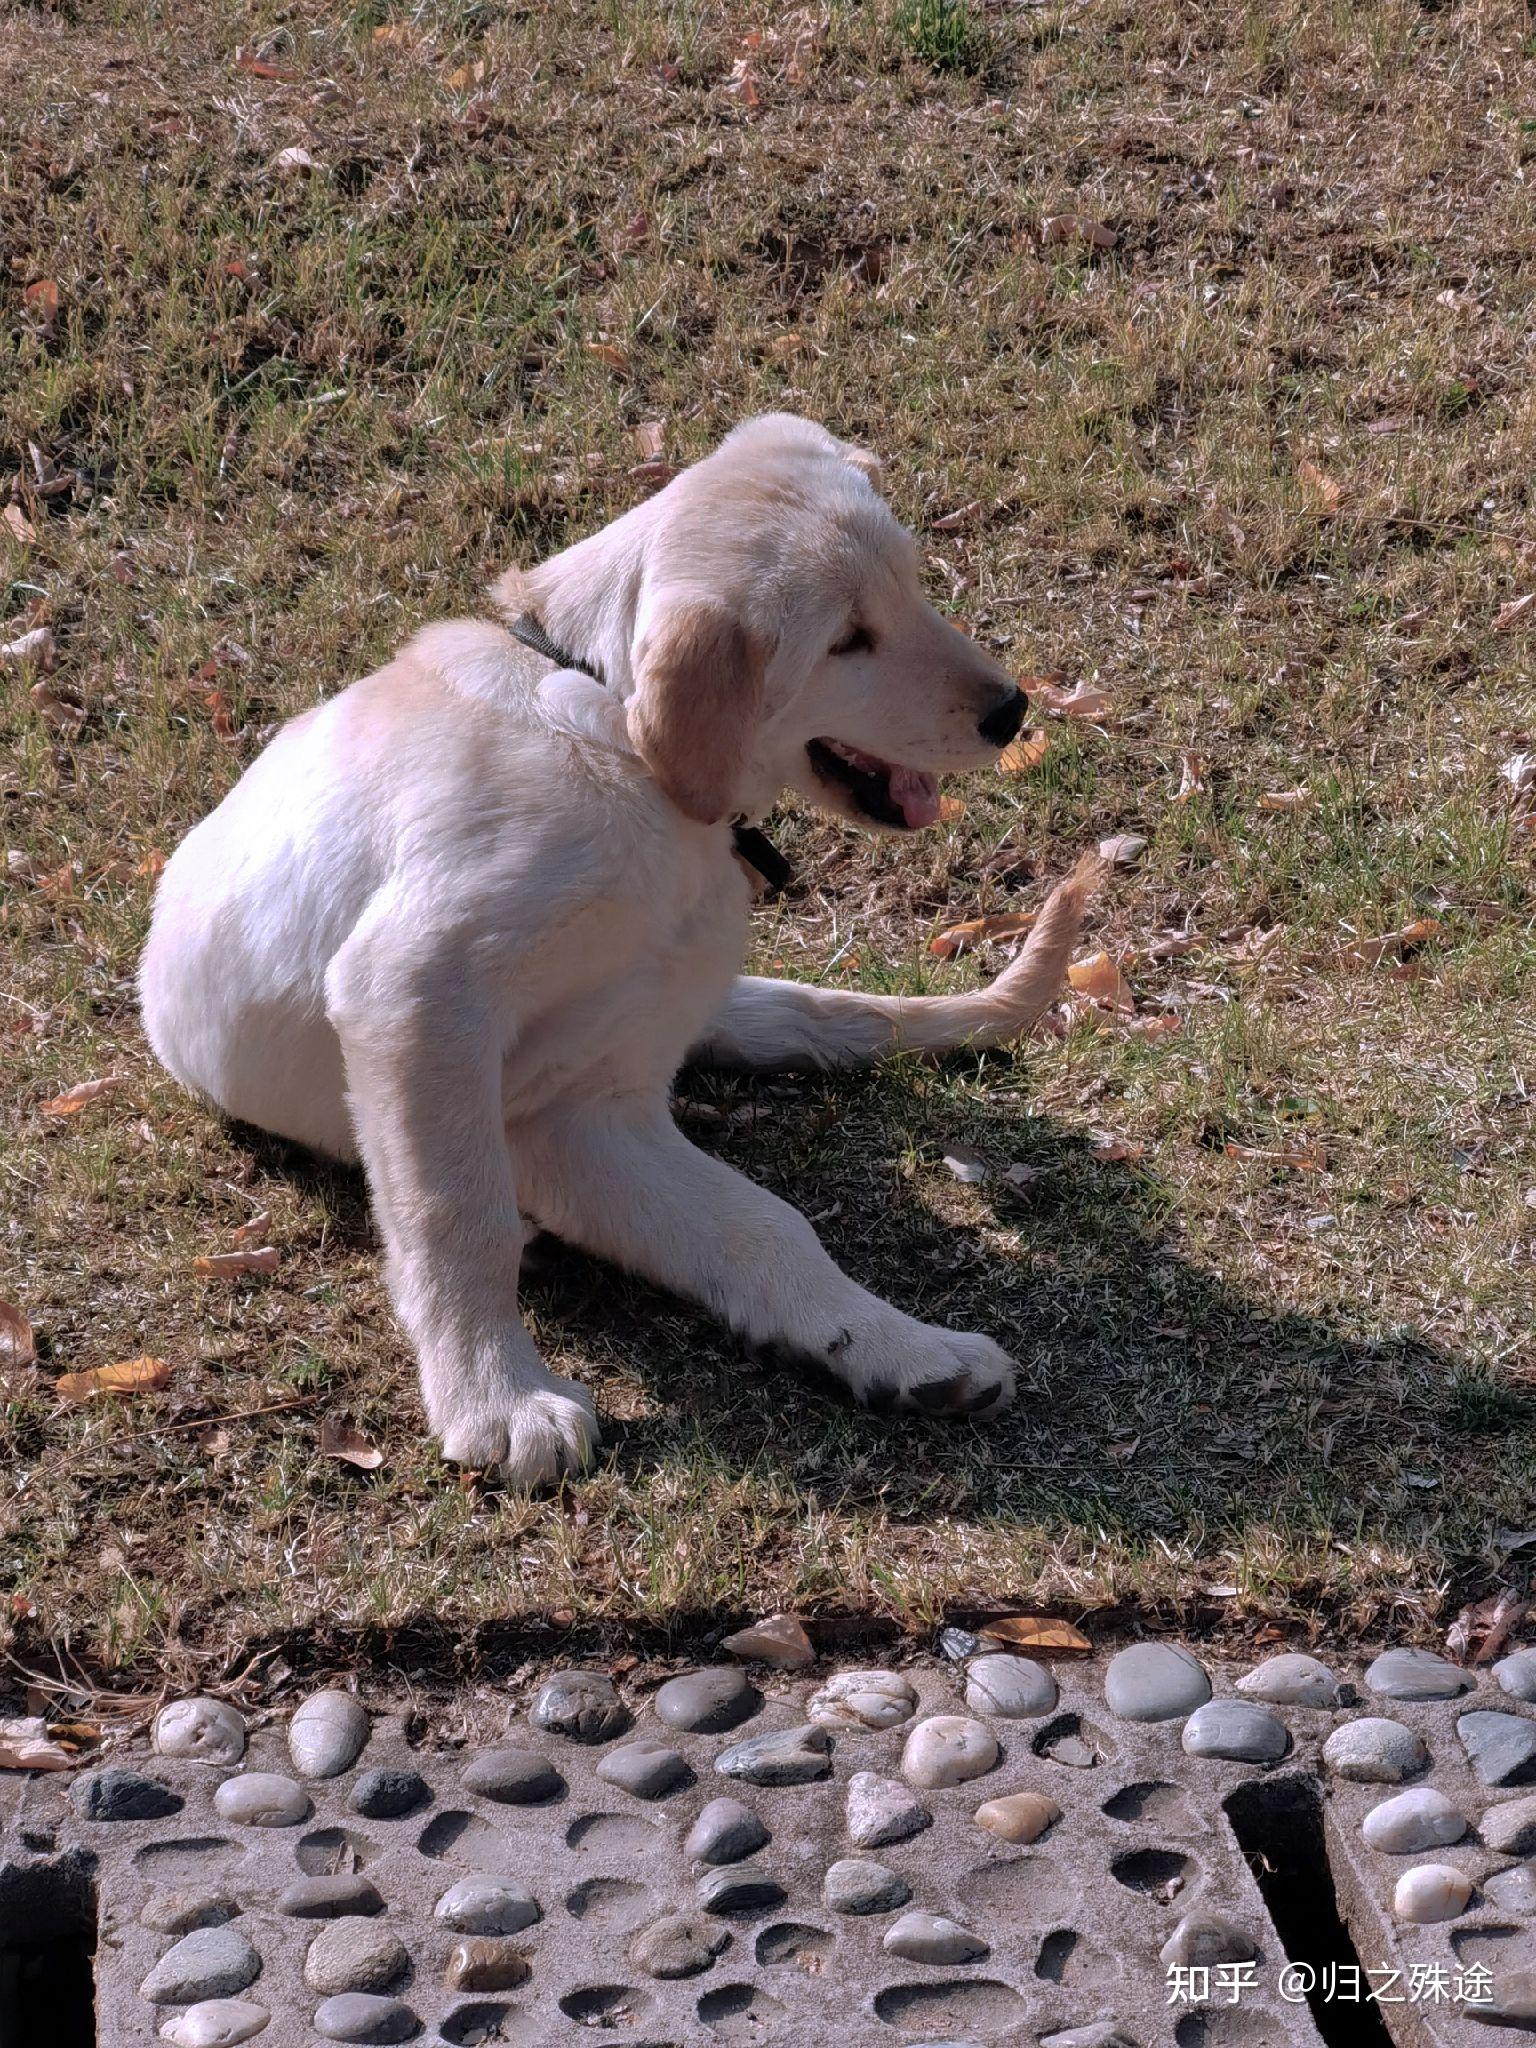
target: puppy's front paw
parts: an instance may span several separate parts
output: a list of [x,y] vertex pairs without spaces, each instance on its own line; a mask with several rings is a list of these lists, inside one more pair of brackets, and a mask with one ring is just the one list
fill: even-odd
[[955,1419],[989,1420],[1003,1411],[1014,1398],[1015,1364],[991,1339],[978,1334],[950,1332],[893,1313],[891,1324],[877,1324],[855,1335],[830,1362],[862,1406],[876,1413],[908,1412]]
[[451,1462],[490,1472],[514,1489],[530,1491],[585,1468],[600,1437],[592,1400],[577,1383],[550,1376],[544,1385],[523,1390],[509,1389],[476,1413],[454,1420],[442,1430],[442,1455]]

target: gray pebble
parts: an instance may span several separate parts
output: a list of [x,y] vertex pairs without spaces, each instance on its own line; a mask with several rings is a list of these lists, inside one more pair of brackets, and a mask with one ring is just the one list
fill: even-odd
[[528,1716],[535,1726],[588,1745],[609,1741],[630,1727],[631,1716],[617,1694],[612,1682],[602,1674],[570,1670],[553,1673],[539,1692]]
[[694,1976],[707,1969],[730,1942],[730,1933],[707,1915],[698,1913],[668,1913],[637,1933],[629,1947],[631,1965],[655,1979],[672,1980]]
[[304,1961],[304,1979],[312,1989],[325,1995],[351,1991],[384,1992],[398,1983],[410,1965],[408,1954],[394,1933],[374,1919],[351,1916],[333,1919],[312,1939]]
[[1415,1787],[1394,1795],[1371,1810],[1362,1824],[1362,1836],[1370,1847],[1391,1854],[1414,1854],[1460,1841],[1467,1832],[1468,1822],[1450,1799],[1432,1787]]
[[1529,1916],[1536,1912],[1536,1868],[1529,1863],[1520,1863],[1483,1880],[1483,1889],[1488,1898],[1503,1911]]
[[289,1917],[320,1920],[360,1915],[374,1915],[384,1911],[384,1901],[372,1882],[357,1872],[301,1878],[290,1885],[277,1897],[276,1912]]
[[733,1864],[769,1843],[771,1833],[758,1816],[736,1799],[722,1797],[709,1802],[700,1813],[685,1842],[684,1852],[693,1861],[713,1865]]
[[1194,1711],[1185,1723],[1182,1735],[1182,1749],[1191,1756],[1251,1762],[1273,1762],[1286,1754],[1290,1739],[1284,1724],[1265,1707],[1246,1702],[1222,1699],[1211,1701]]
[[1006,1718],[1030,1718],[1051,1712],[1058,1701],[1058,1688],[1048,1669],[1035,1660],[1005,1652],[980,1656],[969,1665],[966,1675],[966,1704],[973,1712],[997,1715]]
[[1527,1703],[1536,1703],[1536,1650],[1525,1648],[1511,1653],[1493,1665],[1493,1674],[1502,1689],[1511,1696]]
[[457,1932],[473,1935],[511,1935],[538,1922],[541,1910],[532,1895],[519,1886],[485,1874],[462,1878],[440,1896],[433,1915]]
[[1400,1783],[1427,1768],[1430,1759],[1426,1747],[1412,1731],[1400,1723],[1376,1717],[1364,1717],[1335,1728],[1323,1746],[1322,1759],[1334,1776],[1357,1783]]
[[882,1944],[885,1951],[912,1961],[937,1965],[957,1965],[977,1960],[989,1954],[989,1944],[979,1935],[944,1916],[913,1910],[902,1915],[886,1932]]
[[843,1914],[865,1916],[894,1911],[910,1899],[910,1888],[903,1878],[883,1864],[872,1859],[848,1858],[833,1863],[826,1872],[823,1887],[823,1899],[829,1910]]
[[1481,1823],[1483,1838],[1488,1847],[1504,1854],[1527,1856],[1536,1850],[1536,1794],[1502,1802],[1486,1808]]
[[642,1800],[658,1799],[692,1781],[692,1771],[676,1749],[642,1738],[609,1751],[596,1766],[596,1776]]
[[156,1890],[146,1899],[139,1916],[142,1924],[153,1931],[180,1936],[201,1928],[223,1925],[236,1916],[238,1910],[234,1902],[223,1894],[188,1891]]
[[1527,2031],[1536,2030],[1536,1969],[1501,1969],[1494,1976],[1490,1998],[1467,2002],[1467,2011],[1485,2023],[1519,2028]]
[[358,2044],[392,2044],[409,2040],[418,2030],[418,2021],[411,2009],[396,1999],[364,1993],[346,1993],[326,1999],[315,2012],[313,2022],[316,2031],[326,2039]]
[[298,1824],[308,1817],[310,1805],[307,1795],[295,1781],[282,1775],[262,1772],[248,1772],[221,1782],[214,1794],[213,1805],[220,1817],[233,1824],[258,1827],[284,1827]]
[[1475,1681],[1468,1672],[1433,1653],[1417,1648],[1402,1648],[1384,1652],[1373,1661],[1364,1674],[1364,1681],[1368,1689],[1379,1696],[1402,1701],[1431,1701],[1453,1698],[1471,1689]]
[[977,1634],[955,1627],[946,1627],[939,1632],[938,1643],[941,1655],[952,1662],[961,1662],[981,1652],[984,1640]]
[[167,1703],[156,1715],[152,1733],[152,1746],[158,1754],[220,1765],[239,1763],[246,1746],[246,1725],[238,1712],[226,1703],[203,1695]]
[[697,1889],[700,1902],[706,1912],[716,1915],[739,1914],[773,1907],[783,1902],[786,1896],[784,1889],[772,1876],[748,1863],[708,1871],[698,1882]]
[[1104,1676],[1105,1704],[1121,1719],[1146,1723],[1182,1718],[1211,1698],[1211,1684],[1202,1666],[1189,1651],[1175,1644],[1143,1641],[1123,1649],[1111,1659]]
[[750,1738],[722,1752],[716,1760],[716,1771],[758,1785],[772,1787],[807,1783],[827,1777],[831,1773],[830,1739],[825,1730],[808,1725]]
[[233,1999],[216,1999],[196,2002],[166,2021],[160,2029],[161,2038],[176,2044],[176,2048],[231,2048],[250,2039],[266,2028],[271,2016],[267,2009],[253,2002]]
[[1254,1960],[1259,1952],[1250,1934],[1235,1923],[1211,1913],[1191,1913],[1182,1918],[1160,1951],[1160,1959],[1168,1966],[1215,1966]]
[[717,1667],[691,1672],[668,1681],[657,1692],[652,1703],[658,1717],[668,1726],[689,1732],[714,1734],[729,1730],[758,1711],[762,1697],[737,1667]]
[[229,1925],[199,1928],[176,1943],[151,1969],[141,1985],[142,1995],[152,2003],[183,2004],[232,1996],[248,1987],[261,1972],[261,1958],[242,1933]]
[[288,1744],[295,1766],[303,1777],[332,1778],[349,1769],[365,1746],[371,1728],[367,1712],[352,1694],[332,1689],[311,1696],[297,1707],[288,1728]]
[[499,1803],[514,1805],[542,1804],[559,1796],[565,1789],[565,1781],[547,1758],[532,1750],[513,1746],[479,1754],[465,1769],[462,1781],[466,1790]]
[[416,1771],[403,1768],[373,1768],[361,1773],[349,1791],[347,1804],[352,1811],[362,1816],[375,1819],[395,1819],[414,1813],[432,1800],[432,1791],[424,1778]]
[[807,1708],[808,1720],[833,1730],[878,1730],[899,1725],[910,1718],[916,1709],[918,1697],[909,1683],[895,1672],[884,1670],[857,1670],[836,1674],[812,1696]]
[[932,1814],[905,1786],[867,1771],[858,1771],[850,1778],[845,1813],[849,1840],[855,1847],[872,1848],[901,1841],[932,1825]]
[[96,1822],[138,1821],[166,1818],[182,1810],[183,1799],[160,1781],[125,1767],[111,1767],[74,1780],[70,1787],[70,1802],[83,1819]]
[[1466,1713],[1457,1718],[1457,1733],[1480,1781],[1489,1787],[1526,1785],[1536,1778],[1536,1722],[1504,1711],[1485,1710]]
[[1340,1683],[1329,1667],[1315,1658],[1301,1653],[1282,1653],[1269,1658],[1237,1682],[1236,1690],[1243,1694],[1272,1704],[1335,1710],[1340,1702]]

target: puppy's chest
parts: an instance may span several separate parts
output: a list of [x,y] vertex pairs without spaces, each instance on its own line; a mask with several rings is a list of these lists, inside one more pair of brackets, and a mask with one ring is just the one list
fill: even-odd
[[740,966],[746,942],[746,892],[733,869],[718,888],[673,894],[625,891],[605,921],[612,948],[600,946],[588,964],[596,969],[581,988],[529,1033],[507,1062],[508,1111],[527,1113],[568,1094],[602,1094],[664,1087],[725,1001]]

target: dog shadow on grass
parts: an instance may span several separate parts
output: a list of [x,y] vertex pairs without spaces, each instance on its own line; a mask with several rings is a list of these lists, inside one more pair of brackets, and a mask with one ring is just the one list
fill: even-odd
[[[951,1519],[1213,1548],[1260,1523],[1322,1540],[1376,1538],[1473,1558],[1523,1495],[1536,1442],[1536,1404],[1437,1345],[1337,1303],[1300,1309],[1250,1297],[1190,1255],[1172,1194],[1139,1165],[1096,1160],[1081,1132],[1014,1106],[966,1100],[959,1132],[954,1099],[943,1089],[913,1091],[879,1075],[705,1083],[679,1117],[690,1136],[803,1210],[849,1275],[921,1319],[994,1336],[1022,1365],[1014,1408],[984,1426],[861,1415],[831,1382],[748,1368],[728,1331],[671,1297],[557,1246],[528,1275],[527,1302],[546,1337],[583,1365],[602,1402],[606,1363],[640,1377],[647,1396],[643,1417],[606,1429],[611,1452],[628,1480],[656,1463],[704,1457],[727,1469],[761,1469],[820,1506],[868,1507],[896,1521]],[[980,1186],[959,1188],[939,1161],[960,1140],[995,1166]]]
[[[1446,1349],[1343,1306],[1289,1307],[1248,1297],[1186,1249],[1177,1202],[1139,1165],[1096,1160],[1081,1132],[1013,1105],[912,1086],[879,1073],[783,1080],[683,1076],[679,1121],[690,1137],[801,1209],[850,1276],[920,1319],[992,1335],[1022,1366],[1014,1408],[984,1426],[862,1415],[832,1382],[747,1366],[733,1337],[706,1313],[601,1262],[541,1238],[524,1265],[523,1304],[549,1362],[586,1379],[604,1415],[604,1445],[622,1483],[639,1491],[657,1468],[709,1482],[757,1473],[810,1506],[914,1525],[946,1520],[1034,1530],[1042,1541],[1108,1535],[1133,1545],[1191,1545],[1210,1555],[1259,1525],[1304,1544],[1375,1540],[1452,1559],[1474,1577],[1500,1519],[1518,1518],[1536,1443],[1536,1404]],[[362,1177],[247,1133],[268,1164],[312,1182],[341,1244],[373,1243]],[[978,1187],[959,1187],[938,1162],[960,1141],[996,1167]]]

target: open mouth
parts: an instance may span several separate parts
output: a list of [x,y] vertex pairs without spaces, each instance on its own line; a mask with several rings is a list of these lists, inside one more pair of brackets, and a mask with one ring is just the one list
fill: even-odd
[[818,777],[847,791],[859,811],[871,821],[902,829],[916,829],[936,823],[939,815],[938,779],[933,774],[893,764],[830,740],[813,739],[805,750]]

